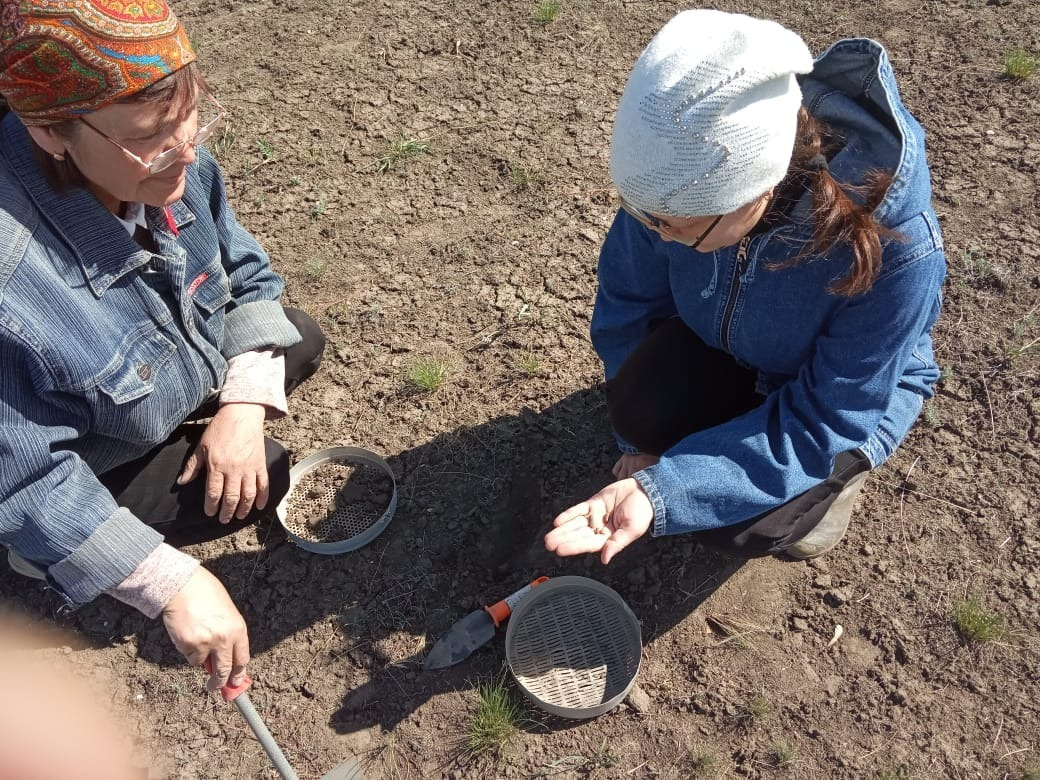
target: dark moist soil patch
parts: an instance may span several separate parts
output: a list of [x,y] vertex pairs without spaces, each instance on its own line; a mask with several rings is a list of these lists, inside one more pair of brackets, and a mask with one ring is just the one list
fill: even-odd
[[393,491],[393,483],[386,471],[364,464],[332,462],[322,464],[299,480],[294,490],[287,509],[286,526],[293,534],[308,540],[321,543],[337,543],[358,535],[377,523],[389,505]]

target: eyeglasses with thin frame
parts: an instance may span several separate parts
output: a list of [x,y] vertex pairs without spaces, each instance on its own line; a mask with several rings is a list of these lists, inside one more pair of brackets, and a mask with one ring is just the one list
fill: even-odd
[[200,145],[210,138],[226,117],[228,112],[212,95],[206,92],[206,96],[218,110],[217,115],[197,130],[194,135],[163,151],[150,161],[146,161],[109,136],[82,117],[79,118],[82,123],[99,134],[120,149],[129,157],[146,169],[149,175],[154,175],[170,167],[179,157],[187,145],[196,146]]
[[[658,218],[635,207],[621,199],[620,204],[623,209],[643,225],[658,232],[668,232],[675,230],[667,221]],[[717,215],[713,220],[694,242],[687,245],[692,249],[696,249],[714,229],[725,215]]]

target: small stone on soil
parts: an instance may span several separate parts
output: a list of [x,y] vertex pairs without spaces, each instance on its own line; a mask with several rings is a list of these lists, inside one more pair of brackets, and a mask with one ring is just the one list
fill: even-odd
[[851,599],[851,595],[846,589],[840,588],[836,588],[827,592],[824,597],[825,602],[831,606],[840,606],[846,603]]
[[813,585],[818,588],[825,589],[832,587],[832,577],[828,574],[818,574],[813,581]]
[[641,714],[648,712],[650,707],[650,696],[636,683],[630,690],[626,698],[626,702],[632,709]]

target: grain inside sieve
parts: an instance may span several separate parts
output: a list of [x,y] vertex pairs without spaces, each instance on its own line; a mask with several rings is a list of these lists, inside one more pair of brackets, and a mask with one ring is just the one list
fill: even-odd
[[506,638],[506,655],[511,671],[524,692],[539,708],[556,715],[569,718],[589,718],[605,713],[621,702],[635,681],[641,661],[641,638],[638,620],[616,592],[600,583],[584,577],[565,576],[554,578],[535,589],[520,602],[509,621]]
[[378,455],[362,448],[342,446],[318,451],[296,464],[290,471],[290,489],[276,510],[279,520],[292,540],[304,549],[321,554],[337,554],[357,549],[372,541],[389,523],[396,509],[397,499],[396,481],[388,464]]

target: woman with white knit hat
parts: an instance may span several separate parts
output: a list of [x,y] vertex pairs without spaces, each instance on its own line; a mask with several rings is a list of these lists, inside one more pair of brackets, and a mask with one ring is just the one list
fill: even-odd
[[845,534],[854,500],[869,471],[889,457],[907,434],[939,376],[929,334],[938,316],[945,261],[931,194],[922,128],[901,103],[887,54],[875,40],[839,41],[814,61],[801,37],[771,21],[704,9],[677,14],[653,39],[635,65],[618,107],[611,146],[611,172],[622,206],[602,248],[591,339],[605,366],[609,415],[623,454],[613,469],[617,481],[559,515],[545,545],[560,555],[599,552],[604,563],[640,536],[690,533],[709,546],[744,558],[769,554],[808,559],[832,548]]

